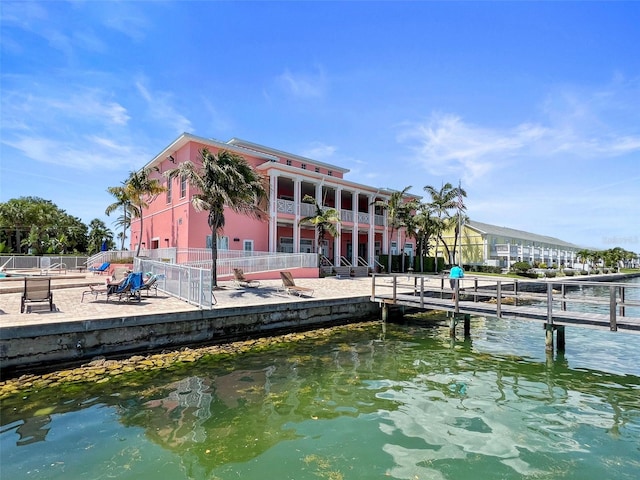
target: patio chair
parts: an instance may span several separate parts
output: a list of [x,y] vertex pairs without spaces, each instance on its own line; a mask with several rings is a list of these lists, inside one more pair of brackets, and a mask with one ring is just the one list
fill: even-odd
[[135,273],[131,273],[119,284],[109,285],[107,292],[107,302],[112,297],[118,297],[118,301],[124,298],[128,301],[133,298],[137,299],[139,302],[141,299],[140,289],[143,284],[142,276],[142,272],[137,272]]
[[[21,313],[24,313],[26,307],[26,303],[41,303],[48,302],[49,304],[50,311],[54,311],[53,296],[51,289],[51,278],[49,277],[40,278],[34,277],[25,277],[24,290],[21,299]],[[26,312],[30,314],[30,306]]]
[[307,295],[312,296],[314,291],[313,289],[306,287],[296,286],[295,282],[291,273],[286,271],[281,271],[280,275],[283,282],[283,287],[285,291],[289,294],[297,294],[298,296]]
[[149,296],[149,292],[152,290],[156,291],[155,292],[155,296],[157,297],[157,289],[158,275],[154,275],[156,274],[150,276],[144,281],[142,285],[139,289],[140,292],[145,291],[147,292],[147,297]]
[[96,301],[98,295],[105,295],[108,293],[110,285],[89,285],[90,290],[83,291],[81,301],[82,304],[86,295],[94,295]]
[[234,268],[234,282],[236,286],[241,287],[250,287],[252,288],[261,286],[259,280],[250,280],[245,277],[242,269]]
[[95,274],[100,274],[107,271],[110,266],[110,262],[105,262],[98,267],[91,267],[87,270],[92,272]]

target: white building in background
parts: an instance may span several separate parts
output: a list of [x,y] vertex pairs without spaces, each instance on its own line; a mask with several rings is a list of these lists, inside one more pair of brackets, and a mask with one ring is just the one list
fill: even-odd
[[[583,247],[552,237],[537,234],[515,229],[493,225],[475,221],[469,221],[463,226],[462,253],[463,264],[470,265],[487,265],[508,268],[513,262],[524,261],[531,263],[545,263],[548,267],[555,266],[578,267],[578,253]],[[452,237],[444,237],[448,245],[453,245]]]

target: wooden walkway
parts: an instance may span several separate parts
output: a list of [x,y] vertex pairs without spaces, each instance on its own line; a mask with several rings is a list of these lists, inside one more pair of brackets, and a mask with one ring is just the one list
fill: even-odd
[[[444,282],[436,286],[431,281],[427,285],[419,276],[395,275],[377,275],[373,277],[371,299],[386,308],[393,305],[424,310],[437,310],[461,314],[480,315],[536,321],[553,326],[576,326],[640,334],[640,316],[628,316],[627,312],[640,312],[640,301],[628,298],[640,298],[640,285],[608,282],[591,282],[559,281],[527,282],[526,291],[522,291],[513,280],[496,280],[479,277],[465,277],[460,287],[458,301],[451,300],[453,290],[444,287]],[[609,297],[575,296],[570,293],[582,285],[609,288]],[[596,313],[580,311],[594,308],[608,313]]]

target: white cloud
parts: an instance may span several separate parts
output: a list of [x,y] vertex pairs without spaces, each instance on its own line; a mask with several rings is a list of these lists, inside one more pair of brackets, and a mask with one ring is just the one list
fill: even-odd
[[[132,159],[136,157],[144,159],[149,157],[148,153],[137,147],[116,144],[115,140],[111,140],[97,137],[84,137],[82,142],[75,139],[63,139],[47,138],[39,136],[17,136],[11,140],[3,140],[3,143],[21,152],[25,157],[42,163],[86,171],[94,171],[97,167],[101,170],[108,170],[117,171],[132,165]],[[20,165],[13,164],[13,169],[21,169]]]
[[322,161],[328,161],[335,153],[337,149],[335,146],[327,145],[321,142],[313,142],[307,149],[302,152],[302,155],[308,158],[314,159]]
[[145,15],[132,3],[114,2],[109,2],[106,7],[104,24],[110,28],[120,32],[133,39],[139,41],[144,38],[147,30],[149,29],[150,23]]
[[520,150],[534,138],[544,134],[544,130],[537,126],[523,125],[509,131],[502,131],[465,123],[460,117],[453,115],[434,114],[427,123],[409,124],[398,137],[399,142],[409,144],[415,155],[414,159],[430,173],[439,176],[455,176],[464,177],[469,184],[491,171],[498,163],[497,158],[511,155]]
[[147,103],[149,117],[157,121],[159,120],[168,125],[178,134],[194,130],[190,121],[176,109],[173,104],[173,95],[163,92],[151,92],[146,85],[146,80],[142,78],[135,82],[136,87],[141,96]]
[[286,69],[282,74],[277,77],[277,82],[286,93],[298,98],[316,98],[324,96],[327,88],[327,80],[322,68],[318,68],[316,72],[312,73],[294,73]]
[[[128,168],[141,159],[136,157],[148,158],[148,153],[137,147],[139,141],[127,143],[131,136],[127,127],[130,120],[128,110],[118,102],[113,100],[110,94],[98,88],[85,89],[72,85],[41,84],[14,76],[2,96],[2,143],[18,151],[23,157],[42,163],[86,171],[93,169],[98,165],[105,169],[117,169]],[[24,162],[19,162],[14,156],[5,160],[5,165],[14,164],[13,168],[24,169]]]
[[475,125],[465,121],[459,115],[434,113],[426,122],[406,123],[397,137],[399,142],[407,145],[414,152],[413,159],[432,175],[463,178],[469,185],[495,170],[518,161],[555,162],[561,159],[589,160],[615,157],[640,151],[640,122],[637,111],[629,109],[625,102],[621,102],[620,97],[633,98],[638,94],[633,87],[625,93],[612,90],[605,94],[602,90],[588,94],[566,89],[552,95],[545,101],[543,109],[545,118],[537,123],[522,123],[509,128]]

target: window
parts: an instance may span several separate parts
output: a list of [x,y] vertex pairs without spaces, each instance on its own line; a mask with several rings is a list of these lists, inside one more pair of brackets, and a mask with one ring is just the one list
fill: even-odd
[[315,167],[315,172],[318,173],[320,172],[320,168],[319,167]]
[[227,236],[217,237],[217,248],[220,250],[228,250],[229,248],[229,237]]
[[300,252],[303,253],[313,253],[314,241],[310,239],[300,239]]
[[279,251],[285,253],[293,253],[293,238],[289,237],[281,237],[280,240],[280,247]]
[[180,198],[184,198],[186,196],[187,182],[186,176],[181,176],[180,181]]
[[302,163],[301,166],[301,168],[306,170],[307,169],[307,165],[304,163]]
[[243,243],[243,250],[246,252],[253,252],[253,240],[244,240]]
[[170,178],[168,179],[167,180],[166,200],[167,205],[168,204],[172,202],[172,183],[173,183],[171,178]]
[[[220,250],[228,250],[229,248],[229,237],[225,236],[221,237],[217,237],[217,248]],[[207,234],[206,239],[206,248],[211,248],[212,246],[212,236]]]
[[286,160],[286,165],[289,166],[293,165],[292,164],[292,161],[289,159]]
[[332,176],[332,171],[330,170],[328,170],[327,174],[328,176]]

